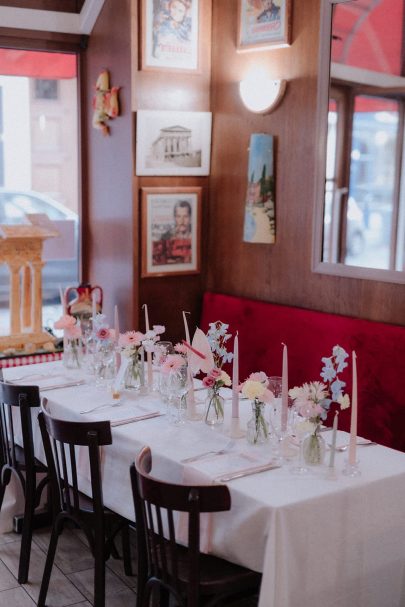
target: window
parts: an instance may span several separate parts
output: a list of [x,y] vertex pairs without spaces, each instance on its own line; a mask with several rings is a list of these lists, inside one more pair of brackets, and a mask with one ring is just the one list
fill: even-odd
[[[59,303],[59,286],[64,287],[78,283],[78,237],[79,209],[77,60],[75,54],[4,49],[0,49],[0,222],[14,224],[28,221],[27,213],[44,213],[54,222],[59,234],[57,238],[46,240],[44,244],[43,295],[45,302]],[[0,305],[8,305],[9,289],[9,277],[7,268],[4,264],[0,266]]]
[[323,261],[375,269],[404,270],[404,204],[405,193],[403,181],[404,167],[404,123],[405,101],[400,98],[367,93],[363,94],[357,89],[335,85],[331,90],[329,113],[323,247]]

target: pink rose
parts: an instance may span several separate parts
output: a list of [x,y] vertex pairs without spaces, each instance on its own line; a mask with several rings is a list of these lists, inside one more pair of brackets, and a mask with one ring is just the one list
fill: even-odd
[[65,336],[70,339],[77,339],[81,337],[82,335],[81,327],[77,325],[72,326],[72,327],[65,329]]
[[264,403],[269,404],[275,399],[273,392],[268,389],[266,389],[264,393],[261,397],[261,399]]
[[109,328],[105,327],[99,328],[96,334],[97,339],[102,340],[106,340],[110,339],[110,332]]
[[210,388],[214,386],[215,382],[215,380],[212,376],[208,375],[207,376],[203,378],[202,382],[203,384],[206,388]]
[[217,368],[213,368],[209,373],[209,376],[215,379],[218,379],[221,375],[221,370]]
[[266,374],[263,372],[253,372],[255,373],[251,373],[248,379],[254,381],[267,384],[268,383]]

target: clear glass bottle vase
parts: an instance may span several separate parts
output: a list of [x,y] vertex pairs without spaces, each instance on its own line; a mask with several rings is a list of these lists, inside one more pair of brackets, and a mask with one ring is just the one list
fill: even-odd
[[63,341],[63,363],[66,368],[71,369],[77,369],[81,368],[82,364],[83,354],[83,346],[81,337],[72,339],[65,337]]
[[124,379],[124,385],[125,389],[132,390],[139,390],[144,383],[144,371],[143,358],[138,350],[138,353],[133,354],[130,358],[125,374]]
[[314,431],[307,435],[303,440],[302,451],[303,449],[303,457],[306,464],[311,465],[320,465],[324,463],[326,448],[325,440],[320,433],[320,426],[319,424],[315,427]]
[[262,444],[268,441],[269,437],[269,427],[264,415],[264,410],[265,404],[257,401],[252,401],[252,416],[247,424],[247,439],[250,444]]
[[224,399],[215,388],[209,389],[207,399],[206,399],[204,419],[205,423],[211,426],[221,425],[224,421]]

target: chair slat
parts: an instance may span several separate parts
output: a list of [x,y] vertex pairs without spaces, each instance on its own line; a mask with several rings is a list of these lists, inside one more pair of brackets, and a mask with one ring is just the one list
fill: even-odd
[[69,446],[70,460],[71,464],[72,482],[73,492],[74,510],[77,511],[79,510],[79,494],[77,478],[77,470],[76,463],[75,446],[71,444]]

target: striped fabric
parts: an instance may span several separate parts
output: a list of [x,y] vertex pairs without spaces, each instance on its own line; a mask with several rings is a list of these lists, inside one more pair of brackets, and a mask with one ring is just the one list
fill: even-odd
[[62,352],[54,352],[50,353],[35,354],[15,357],[6,358],[0,361],[0,368],[7,368],[39,363],[56,361],[62,359]]

